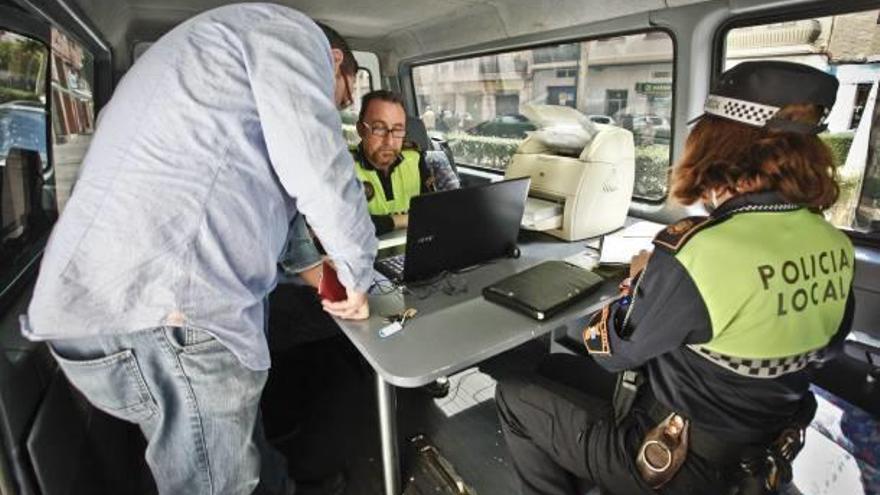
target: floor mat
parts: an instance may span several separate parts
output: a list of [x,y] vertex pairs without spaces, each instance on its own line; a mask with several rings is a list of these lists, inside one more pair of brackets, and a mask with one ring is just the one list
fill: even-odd
[[795,484],[802,493],[809,495],[853,494],[880,495],[880,424],[878,420],[863,410],[818,387],[813,387],[818,405],[817,413],[807,433],[807,441],[804,449],[795,462]]

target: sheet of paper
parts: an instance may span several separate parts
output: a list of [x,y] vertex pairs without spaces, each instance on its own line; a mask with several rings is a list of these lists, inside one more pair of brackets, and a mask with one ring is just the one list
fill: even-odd
[[383,235],[378,238],[378,249],[383,249],[400,245],[406,244],[406,229],[398,229]]
[[619,263],[628,264],[634,255],[638,254],[642,250],[653,251],[652,238],[638,237],[620,237],[606,236],[603,241],[602,252],[600,258],[600,263]]
[[652,239],[660,230],[666,227],[666,225],[649,221],[638,221],[618,232],[612,235],[616,236],[627,237],[648,237]]
[[634,256],[642,250],[653,251],[652,241],[655,236],[666,225],[648,221],[639,221],[618,232],[603,237],[600,263],[617,263],[628,264]]
[[587,270],[592,270],[599,262],[599,255],[597,251],[591,250],[588,249],[565,258],[564,261],[581,267]]

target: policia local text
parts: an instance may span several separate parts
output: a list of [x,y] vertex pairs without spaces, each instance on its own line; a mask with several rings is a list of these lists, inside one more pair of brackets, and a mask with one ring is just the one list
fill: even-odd
[[845,297],[844,277],[840,274],[841,270],[851,267],[851,260],[844,249],[823,251],[783,262],[779,266],[763,265],[756,267],[765,291],[770,290],[771,283],[779,277],[786,285],[777,295],[777,316],[787,315],[790,310],[801,312],[809,305],[817,306],[828,301],[836,301]]

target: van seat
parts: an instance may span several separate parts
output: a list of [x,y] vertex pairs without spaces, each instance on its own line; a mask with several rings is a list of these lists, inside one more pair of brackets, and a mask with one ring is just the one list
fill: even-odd
[[405,145],[414,146],[420,151],[426,154],[426,158],[430,156],[436,159],[435,153],[442,152],[448,162],[448,165],[457,177],[458,173],[453,154],[446,141],[436,138],[430,137],[423,122],[420,118],[413,116],[407,116],[406,125],[406,130]]
[[794,483],[798,491],[789,492],[816,495],[848,494],[865,495],[880,493],[880,419],[818,387],[812,386],[818,403],[817,413],[807,432],[806,445],[794,463]]
[[867,378],[869,382],[877,381],[880,377],[880,336],[861,331],[853,330],[845,341],[843,350],[846,355],[855,359],[866,363],[870,366]]

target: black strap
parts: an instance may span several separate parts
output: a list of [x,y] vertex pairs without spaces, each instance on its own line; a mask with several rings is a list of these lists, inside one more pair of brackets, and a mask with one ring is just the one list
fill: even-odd
[[623,420],[629,413],[638,396],[638,391],[644,381],[643,373],[639,370],[626,370],[618,374],[618,376],[613,398],[613,404],[615,423],[619,426]]

